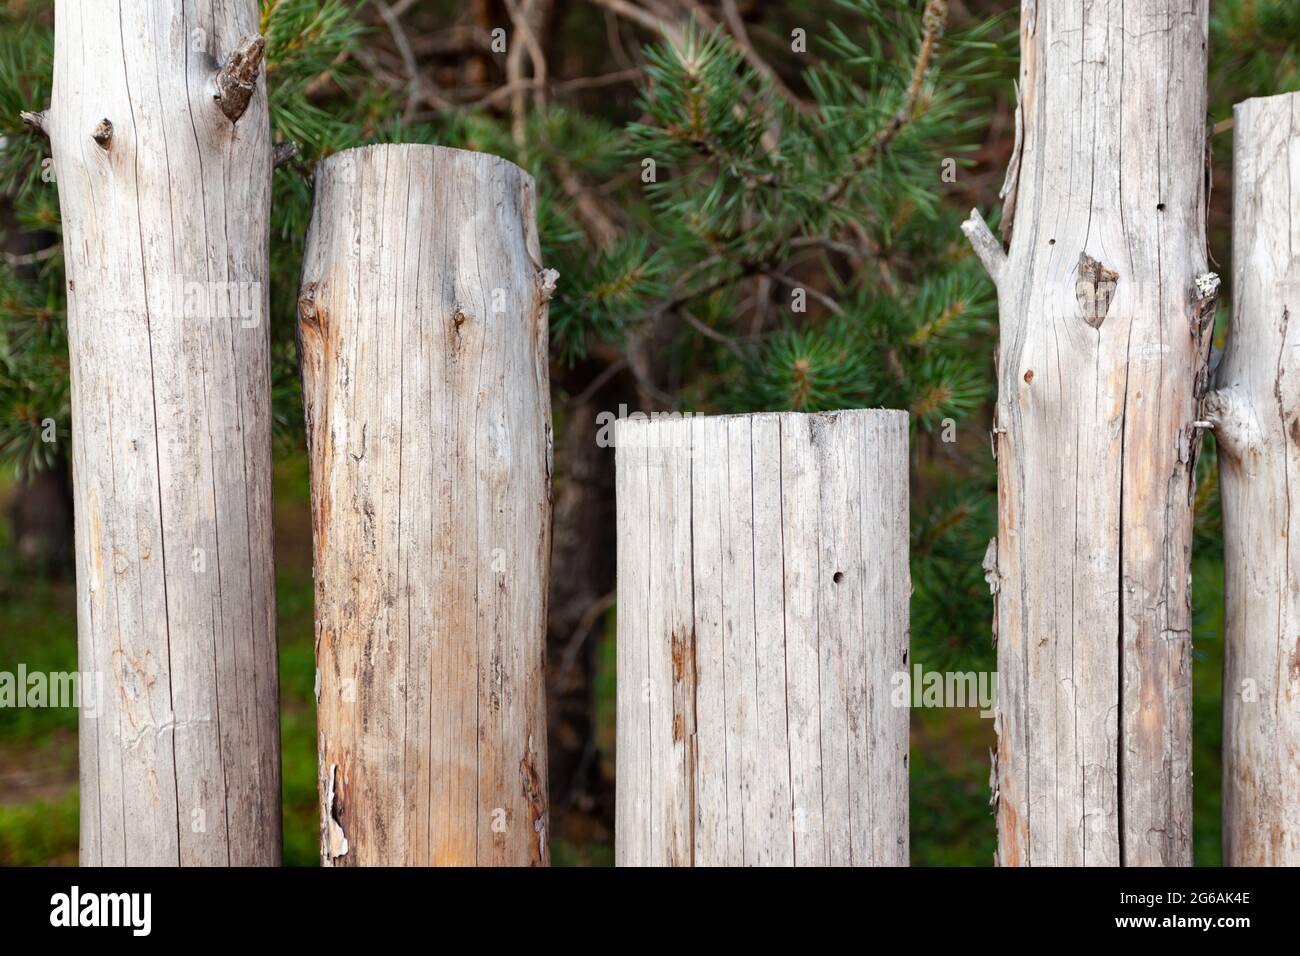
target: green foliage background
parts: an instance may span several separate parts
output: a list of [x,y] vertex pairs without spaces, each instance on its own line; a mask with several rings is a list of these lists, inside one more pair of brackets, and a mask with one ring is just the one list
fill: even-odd
[[[273,177],[272,338],[277,436],[277,543],[287,863],[316,861],[310,566],[293,316],[302,244],[310,212],[312,167],[321,157],[350,146],[401,140],[482,150],[510,157],[537,177],[543,260],[563,276],[550,318],[558,415],[592,362],[638,370],[636,390],[664,407],[703,412],[899,406],[913,420],[913,660],[927,669],[992,670],[991,605],[979,563],[993,528],[994,477],[986,439],[996,313],[992,291],[956,226],[973,203],[991,211],[1009,145],[1010,82],[1015,70],[1015,4],[969,3],[970,16],[936,20],[937,6],[906,0],[766,4],[751,41],[781,79],[762,73],[726,29],[685,23],[679,45],[656,40],[641,52],[639,81],[619,94],[530,99],[521,140],[497,101],[413,112],[404,91],[377,77],[362,54],[385,37],[367,4],[345,0],[262,0],[268,88],[275,139],[299,144],[298,159]],[[48,146],[23,128],[17,114],[49,103],[53,46],[50,2],[17,0],[0,12],[0,191],[13,205],[7,238],[23,249],[0,260],[0,459],[15,478],[45,466],[71,434],[57,192],[43,177]],[[916,863],[989,864],[994,844],[987,785],[991,725],[970,713],[918,711],[913,725],[913,856]],[[1300,5],[1288,0],[1219,0],[1212,19],[1211,122],[1225,122],[1235,101],[1300,86]],[[1212,453],[1202,462],[1196,572],[1196,850],[1198,863],[1217,862],[1218,682],[1222,617],[1217,508]],[[0,564],[0,669],[75,670],[75,617],[69,581],[46,580],[9,560]],[[64,789],[21,804],[0,800],[0,864],[75,860],[77,795]],[[75,713],[0,711],[0,762],[62,780],[75,765]],[[556,28],[566,52],[607,49],[606,25],[580,2],[565,5]],[[1226,264],[1231,133],[1215,136],[1214,256]],[[612,752],[613,635],[605,628],[595,682],[599,743],[606,761]],[[617,214],[609,235],[597,242],[573,181],[596,189]],[[554,850],[557,863],[609,863],[608,843],[562,836]],[[808,56],[791,54],[788,39],[795,28],[808,30]],[[457,4],[430,3],[427,17],[455,21]],[[58,443],[41,441],[47,419],[54,419]]]

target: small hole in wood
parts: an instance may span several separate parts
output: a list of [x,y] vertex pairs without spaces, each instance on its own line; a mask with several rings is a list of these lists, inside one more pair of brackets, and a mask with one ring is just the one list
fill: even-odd
[[1166,207],[1165,203],[1162,202],[1157,204],[1157,211],[1164,211]]
[[841,583],[844,578],[843,572],[838,571],[833,574],[833,582],[837,584]]
[[1055,245],[1057,241],[1053,238],[1049,240],[1049,245]]

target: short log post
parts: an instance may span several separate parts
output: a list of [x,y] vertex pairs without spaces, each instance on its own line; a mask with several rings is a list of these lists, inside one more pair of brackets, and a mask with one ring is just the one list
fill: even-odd
[[311,468],[314,541],[322,862],[326,865],[523,865],[548,863],[545,706],[543,672],[550,523],[550,417],[547,364],[547,305],[556,275],[540,266],[533,180],[518,167],[494,156],[431,146],[390,145],[341,152],[319,167],[299,305],[299,334]]
[[903,411],[872,411],[621,421],[616,429],[618,557],[618,713],[616,862],[620,865],[907,865],[908,859],[908,708],[892,699],[893,676],[907,669],[910,576],[908,564],[908,424]]

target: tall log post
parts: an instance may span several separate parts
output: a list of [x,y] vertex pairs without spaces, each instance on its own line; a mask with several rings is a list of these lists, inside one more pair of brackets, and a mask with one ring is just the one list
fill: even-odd
[[908,861],[908,707],[896,694],[896,675],[907,671],[910,576],[908,565],[908,426],[905,412],[876,411],[620,421],[616,434],[618,563],[616,862],[620,865],[906,865]]
[[975,212],[964,228],[997,285],[1001,321],[994,440],[999,486],[999,531],[986,563],[996,598],[999,700],[993,784],[1001,865],[1186,865],[1191,863],[1190,572],[1198,401],[1204,386],[1217,277],[1206,273],[1206,57],[1208,0],[1132,0],[1123,4],[1022,0],[1017,147],[1003,192],[1007,253]]
[[1300,553],[1291,544],[1300,538],[1300,512],[1292,506],[1291,476],[1300,472],[1300,277],[1300,93],[1248,100],[1236,106],[1234,132],[1233,314],[1230,338],[1217,374],[1217,389],[1206,397],[1202,413],[1214,426],[1218,446],[1225,549],[1226,603],[1224,700],[1223,851],[1227,865],[1300,866]]
[[345,151],[320,165],[299,305],[299,332],[311,469],[315,567],[322,862],[326,865],[519,865],[548,863],[544,657],[550,528],[551,433],[547,362],[547,312],[556,274],[540,267],[533,180],[516,166],[494,156],[438,147],[395,145]]
[[[267,314],[271,149],[255,0],[106,3],[58,0],[52,108],[26,119],[51,138],[62,215],[74,427],[73,455],[80,667],[97,687],[80,721],[81,861],[82,865],[276,865],[281,859],[280,767],[272,528],[271,412]],[[243,50],[240,102],[229,107],[216,95],[233,53]]]

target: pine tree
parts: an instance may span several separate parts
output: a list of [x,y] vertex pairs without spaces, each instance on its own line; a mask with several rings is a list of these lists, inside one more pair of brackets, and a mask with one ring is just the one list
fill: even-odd
[[[990,394],[988,334],[994,302],[958,237],[949,181],[977,142],[987,109],[976,91],[993,76],[1004,75],[997,22],[949,30],[944,0],[850,0],[838,6],[842,22],[807,38],[792,24],[786,45],[767,41],[775,67],[719,26],[684,20],[674,35],[644,49],[645,77],[634,122],[539,102],[524,117],[522,138],[499,111],[462,107],[411,120],[398,91],[365,68],[363,52],[376,38],[358,6],[345,0],[263,0],[267,77],[275,139],[297,145],[297,156],[274,176],[272,314],[275,418],[284,442],[301,440],[292,316],[315,160],[347,146],[402,139],[486,150],[513,158],[538,178],[544,259],[564,276],[552,309],[552,339],[561,391],[565,370],[599,352],[625,355],[643,401],[702,412],[901,406],[914,414],[919,472],[914,523],[917,635],[947,650],[987,646],[988,607],[978,562],[991,528],[991,475],[943,442],[980,415]],[[70,431],[57,197],[45,142],[22,126],[19,113],[48,103],[52,52],[50,2],[34,0],[0,15],[0,187],[15,209],[9,235],[31,249],[0,264],[0,458],[22,470],[45,468]],[[617,223],[599,243],[576,183],[617,183]]]

